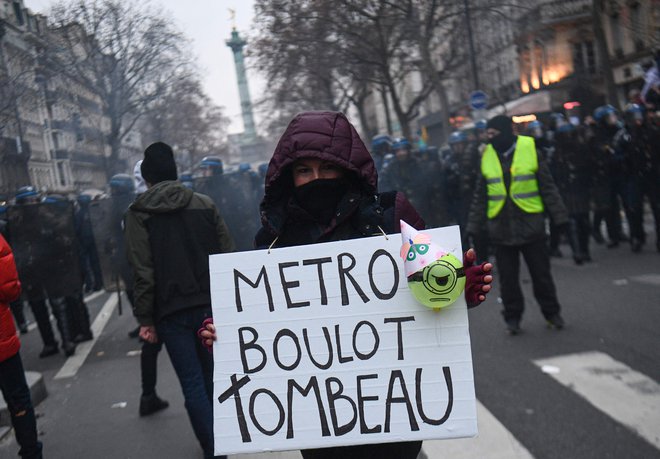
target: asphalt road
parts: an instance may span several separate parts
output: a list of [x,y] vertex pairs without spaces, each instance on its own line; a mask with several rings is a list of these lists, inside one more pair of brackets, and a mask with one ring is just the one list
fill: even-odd
[[[660,255],[648,244],[643,253],[634,256],[627,247],[610,250],[598,245],[593,248],[594,263],[576,267],[570,258],[553,259],[553,271],[567,325],[562,331],[548,330],[532,295],[528,274],[523,268],[523,284],[528,302],[521,336],[506,335],[495,288],[486,303],[469,313],[477,398],[507,432],[509,441],[520,442],[521,454],[497,452],[496,440],[489,446],[488,427],[481,429],[481,449],[475,448],[480,440],[461,440],[461,458],[501,457],[568,458],[660,458],[660,330]],[[50,396],[37,407],[39,430],[46,458],[202,458],[185,412],[181,392],[165,350],[160,354],[158,393],[171,403],[169,409],[147,418],[138,417],[140,388],[139,343],[126,335],[135,325],[124,298],[124,313],[120,316],[110,295],[104,293],[88,303],[92,318],[109,313],[106,325],[73,377],[56,378],[68,363],[63,355],[38,359],[41,343],[37,329],[23,336],[21,353],[26,369],[42,372]],[[18,448],[12,436],[0,442],[0,459],[16,457]],[[438,442],[425,449],[428,458],[458,457]],[[584,366],[584,353],[588,353],[587,362],[597,355],[619,367]],[[278,457],[299,457],[295,452]],[[568,246],[562,246],[565,255],[569,254]]]

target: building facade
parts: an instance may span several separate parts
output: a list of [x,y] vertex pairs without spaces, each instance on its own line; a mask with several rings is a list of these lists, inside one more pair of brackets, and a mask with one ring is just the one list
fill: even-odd
[[[555,111],[561,112],[572,110],[568,115],[583,117],[592,113],[594,108],[607,102],[622,108],[642,86],[645,71],[653,62],[653,53],[660,49],[660,2],[655,0],[547,0],[532,4],[516,0],[500,3],[484,0],[469,0],[464,3],[470,10],[476,72],[472,70],[466,28],[457,31],[466,35],[461,44],[464,63],[454,68],[444,83],[451,129],[470,127],[478,118],[488,118],[500,113],[527,119],[537,115],[541,117]],[[440,146],[445,142],[441,98],[434,92],[420,107],[414,130],[424,129],[430,135],[429,144]],[[376,87],[370,100],[373,121],[380,132],[387,132],[386,119],[395,119]],[[474,111],[469,105],[470,93],[477,88],[488,94],[488,111]],[[412,73],[403,83],[413,97],[420,84],[419,76]],[[606,88],[605,72],[611,72],[616,90],[615,100],[609,100]],[[603,31],[606,46],[596,38],[597,19]],[[438,53],[438,68],[443,68],[442,53]],[[607,49],[609,69],[602,54]],[[401,134],[394,123],[393,135]]]
[[[110,153],[107,136],[110,131],[110,121],[103,113],[102,100],[89,88],[74,79],[54,70],[43,57],[48,41],[57,40],[56,31],[49,29],[46,16],[32,13],[21,0],[0,0],[0,76],[2,101],[0,105],[0,194],[13,194],[19,186],[32,185],[43,191],[72,192],[93,188],[102,190],[108,182],[106,160]],[[131,171],[135,158],[142,149],[140,133],[131,132],[125,138],[120,157]]]

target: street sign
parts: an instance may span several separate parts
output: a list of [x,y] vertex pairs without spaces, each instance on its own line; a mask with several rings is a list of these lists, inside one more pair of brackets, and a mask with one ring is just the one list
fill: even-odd
[[473,110],[482,110],[487,108],[488,102],[488,97],[486,93],[480,90],[478,90],[471,93],[469,100],[470,106]]

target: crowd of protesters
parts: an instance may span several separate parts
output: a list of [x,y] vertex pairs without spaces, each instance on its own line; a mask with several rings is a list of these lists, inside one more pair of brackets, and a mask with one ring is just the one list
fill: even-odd
[[[373,138],[369,152],[346,117],[337,112],[307,112],[295,117],[284,134],[270,162],[254,170],[246,163],[227,173],[220,158],[206,157],[200,162],[197,176],[177,173],[173,149],[161,142],[149,146],[133,177],[119,173],[109,181],[107,220],[102,224],[93,218],[97,199],[84,194],[71,200],[59,195],[43,195],[32,187],[19,188],[8,206],[0,206],[0,230],[13,248],[24,295],[18,299],[16,287],[0,298],[1,313],[7,316],[9,303],[19,332],[28,333],[23,304],[30,306],[43,341],[42,359],[60,352],[73,356],[77,343],[93,339],[83,294],[114,287],[126,291],[139,324],[137,332],[143,342],[141,415],[153,414],[169,405],[155,393],[155,360],[164,342],[181,385],[193,429],[207,457],[213,457],[211,397],[211,358],[201,350],[195,331],[210,314],[207,255],[263,247],[281,247],[371,236],[376,228],[396,233],[400,217],[418,229],[459,224],[465,247],[477,248],[466,255],[466,264],[480,271],[465,292],[471,305],[481,303],[490,288],[489,255],[495,255],[507,331],[519,334],[524,302],[519,284],[519,256],[523,257],[531,273],[535,295],[549,327],[564,328],[550,267],[549,256],[562,257],[560,242],[567,241],[576,265],[591,262],[590,240],[614,249],[626,241],[637,254],[649,243],[643,220],[649,208],[655,225],[655,247],[660,253],[660,130],[654,110],[640,102],[628,104],[622,113],[606,104],[582,120],[557,112],[526,124],[515,124],[505,115],[477,122],[471,129],[452,133],[444,150],[381,134]],[[303,451],[303,457],[417,457],[421,443],[408,443]],[[58,326],[60,342],[56,339],[50,321],[51,310]],[[12,340],[8,361],[20,362]],[[213,340],[213,325],[207,323],[205,338]],[[42,448],[26,436],[26,448]],[[327,126],[339,126],[345,131],[341,136]],[[351,142],[341,148],[334,143],[347,139]],[[10,247],[2,245],[4,258]]]

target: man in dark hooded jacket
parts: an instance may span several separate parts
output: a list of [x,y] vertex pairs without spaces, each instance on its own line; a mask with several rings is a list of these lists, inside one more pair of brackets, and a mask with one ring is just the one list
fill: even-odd
[[[285,247],[351,239],[398,232],[401,218],[417,229],[424,229],[424,221],[401,192],[377,193],[377,172],[372,158],[353,126],[341,112],[303,112],[293,119],[282,136],[271,159],[266,176],[265,194],[261,206],[262,227],[256,237],[256,248]],[[413,441],[303,450],[302,455],[306,459],[416,459],[421,447],[422,441]],[[472,266],[476,257],[472,250],[465,257],[467,283],[465,291],[468,306],[475,306],[484,301],[492,280],[490,263]],[[215,337],[213,324],[206,324],[199,332],[207,347]]]
[[520,332],[520,323],[524,308],[524,299],[519,282],[520,254],[522,254],[529,269],[533,284],[534,294],[549,325],[560,330],[564,325],[550,269],[549,255],[546,240],[544,211],[549,213],[552,220],[558,227],[567,227],[568,214],[546,164],[537,152],[534,138],[514,135],[511,119],[505,116],[496,116],[488,122],[488,134],[491,142],[485,149],[481,162],[481,173],[475,189],[468,225],[468,233],[476,235],[487,221],[490,242],[495,246],[496,262],[499,271],[501,295],[504,306],[503,314],[509,333],[516,334]]
[[186,408],[194,431],[204,451],[205,459],[214,457],[212,402],[212,356],[204,350],[196,337],[196,330],[204,319],[211,316],[211,305],[208,255],[234,250],[233,242],[217,209],[209,197],[194,192],[177,180],[177,173],[172,148],[159,141],[145,150],[141,171],[148,188],[129,208],[125,217],[125,241],[128,258],[134,273],[134,314],[140,324],[140,338],[153,343],[160,339],[165,345],[182,388]]

